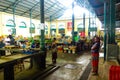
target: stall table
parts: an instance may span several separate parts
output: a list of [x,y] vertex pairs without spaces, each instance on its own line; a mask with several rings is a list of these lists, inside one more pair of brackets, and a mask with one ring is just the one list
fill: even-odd
[[[24,59],[33,57],[38,55],[38,53],[30,54],[23,54],[19,53],[11,56],[2,56],[0,59],[0,68],[4,68],[4,80],[9,80],[7,79],[11,80],[14,80],[14,65],[18,62],[16,61],[23,60]],[[41,52],[42,52],[42,51],[41,50]]]

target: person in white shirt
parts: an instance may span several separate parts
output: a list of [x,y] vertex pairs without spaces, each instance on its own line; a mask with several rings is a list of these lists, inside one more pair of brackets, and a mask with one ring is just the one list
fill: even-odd
[[10,38],[7,36],[4,41],[5,41],[5,45],[10,45]]

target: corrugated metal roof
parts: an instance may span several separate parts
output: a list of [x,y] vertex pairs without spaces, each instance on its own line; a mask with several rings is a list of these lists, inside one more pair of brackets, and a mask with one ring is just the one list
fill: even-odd
[[[103,1],[101,0],[88,0],[91,5],[93,8],[96,14],[101,21],[105,20],[104,19],[104,1],[103,3],[104,0]],[[120,0],[116,0],[116,20],[119,21],[120,21]],[[107,14],[109,14],[109,11],[107,9]],[[109,0],[107,0],[105,1],[109,2]],[[109,8],[109,6],[106,7]]]
[[[15,6],[15,15],[18,15],[26,17],[30,17],[29,14],[30,14],[30,10],[32,10],[32,18],[35,19],[40,19],[40,5],[39,0],[0,0],[0,11],[2,12],[6,12],[12,14],[13,14],[13,9]],[[68,7],[66,7],[58,2],[57,0],[44,0],[45,2],[44,1],[45,7],[44,6],[45,15],[45,19],[48,20],[49,20],[49,19],[51,15],[52,19],[55,19],[61,16],[67,8]]]
[[[30,10],[32,10],[32,19],[40,19],[40,5],[39,0],[0,0],[0,10],[1,12],[5,12],[8,13],[13,14],[13,10],[15,6],[15,15],[18,15],[26,17],[30,17]],[[68,0],[44,0],[44,8],[45,16],[45,20],[48,21],[49,21],[51,16],[51,20],[54,20],[62,16],[66,10],[67,8],[68,10],[69,6],[72,6],[72,3],[68,5],[67,6],[62,3],[66,3],[64,2]],[[84,4],[83,5],[84,1],[86,1],[85,5],[86,4],[88,6],[85,6],[87,8],[89,8],[87,0],[78,0],[74,0],[79,6],[84,7],[84,5]],[[70,1],[67,2],[70,3]]]

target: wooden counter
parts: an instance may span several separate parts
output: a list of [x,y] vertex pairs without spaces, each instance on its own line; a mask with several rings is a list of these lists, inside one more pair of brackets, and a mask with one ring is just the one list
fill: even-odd
[[18,54],[7,56],[2,56],[0,59],[0,67],[3,67],[9,64],[13,63],[18,60],[21,59],[23,59],[31,57],[33,55],[23,54],[19,54],[18,52]]
[[8,56],[2,56],[0,59],[0,68],[4,68],[4,80],[9,80],[7,79],[11,80],[14,80],[14,65],[18,62],[16,61],[27,59],[25,58],[30,58],[35,56],[39,56],[41,52],[42,53],[44,52],[42,51],[38,53],[30,54],[26,54],[18,53],[14,55]]

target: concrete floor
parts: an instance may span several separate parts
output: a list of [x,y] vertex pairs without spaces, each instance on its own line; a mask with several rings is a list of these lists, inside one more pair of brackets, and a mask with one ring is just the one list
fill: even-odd
[[[54,72],[43,79],[42,80],[80,80],[80,78],[89,62],[90,62],[91,58],[91,53],[89,52],[82,52],[79,54],[74,54],[62,53],[58,53],[57,63],[56,65],[61,67],[55,71]],[[108,61],[104,62],[103,57],[103,53],[100,53],[99,64],[99,75],[95,76],[94,76],[90,73],[88,80],[108,80],[109,74],[109,69],[111,65],[118,65],[116,61]],[[47,57],[46,60],[47,64],[51,64],[52,62],[51,56],[51,52],[50,51],[47,53]],[[0,73],[0,80],[3,80],[3,71],[1,68]],[[29,62],[24,62],[25,68],[26,69],[28,69],[29,65]],[[17,68],[17,70],[15,72],[16,75],[20,72]],[[38,80],[41,80],[41,79],[38,78]],[[29,60],[30,59],[26,60],[29,61]]]
[[[79,55],[75,54],[62,53],[58,53],[58,55],[57,64],[55,64],[60,66],[60,68],[50,75],[43,79],[44,80],[79,80],[88,63],[90,62],[90,58],[91,58],[90,52],[83,52],[85,53],[81,52]],[[50,56],[49,53],[48,56]],[[48,61],[50,61],[49,59]]]
[[[48,76],[45,78],[43,79],[46,80],[80,80],[81,75],[82,75],[85,70],[86,67],[90,61],[91,57],[91,56],[90,52],[81,52],[83,53],[79,55],[71,54],[63,54],[61,53],[57,55],[59,55],[58,60],[57,66],[58,65],[59,65],[62,67],[56,71],[52,74]],[[117,61],[115,60],[108,61],[104,61],[104,53],[102,52],[100,52],[99,59],[99,66],[98,75],[92,75],[92,71],[91,71],[87,80],[109,80],[109,70],[111,65],[119,65]],[[69,65],[75,65],[76,67],[72,69],[70,68],[65,68],[66,64],[67,65],[71,64]]]
[[99,66],[98,75],[94,76],[93,74],[92,76],[92,71],[90,74],[88,80],[109,80],[109,70],[111,65],[119,65],[117,61],[116,60],[106,61],[104,63],[104,61],[103,57],[100,57],[99,60]]

